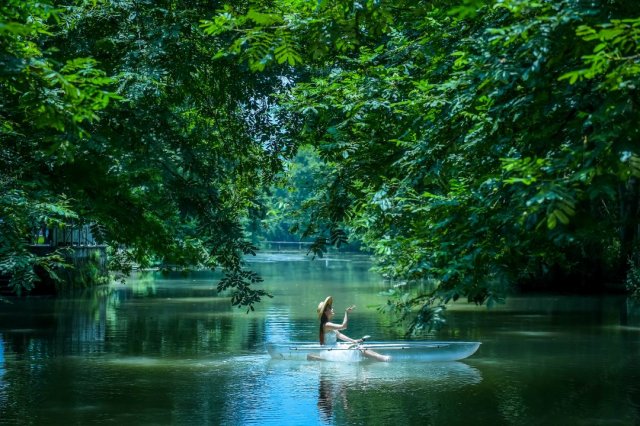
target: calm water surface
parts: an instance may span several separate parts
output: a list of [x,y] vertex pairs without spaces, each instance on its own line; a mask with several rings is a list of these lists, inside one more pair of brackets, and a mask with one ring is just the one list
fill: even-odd
[[386,302],[378,293],[390,286],[370,271],[367,258],[342,256],[332,259],[311,261],[301,255],[261,255],[251,265],[266,278],[263,286],[275,295],[250,314],[229,305],[229,298],[216,294],[213,274],[165,277],[155,274],[139,275],[125,286],[116,284],[67,298],[19,300],[0,305],[0,425],[88,425],[92,424],[145,425],[285,424],[556,425],[640,425],[640,307],[622,298],[570,297],[512,297],[506,305],[489,310],[458,303],[448,311],[448,325],[429,338],[441,340],[477,340],[483,343],[477,354],[461,362],[412,364],[406,363],[373,363],[353,364],[271,361],[263,348],[266,341],[317,339],[316,305],[327,295],[334,295],[337,313],[352,303],[358,305],[351,318],[348,334],[357,337],[368,333],[376,340],[401,340],[403,331],[370,306]]

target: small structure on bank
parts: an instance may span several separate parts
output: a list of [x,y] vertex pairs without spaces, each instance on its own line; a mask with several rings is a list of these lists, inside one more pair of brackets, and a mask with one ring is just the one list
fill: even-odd
[[[75,288],[88,286],[104,281],[108,277],[106,245],[97,242],[91,230],[91,226],[87,224],[76,224],[70,223],[62,227],[49,227],[45,225],[33,230],[28,243],[29,251],[38,256],[44,256],[59,250],[65,260],[71,267],[56,272],[63,283],[56,283],[45,271],[35,270],[40,280],[30,294],[56,294],[62,287]],[[15,293],[7,286],[6,277],[5,278],[0,280],[0,295],[10,295]]]

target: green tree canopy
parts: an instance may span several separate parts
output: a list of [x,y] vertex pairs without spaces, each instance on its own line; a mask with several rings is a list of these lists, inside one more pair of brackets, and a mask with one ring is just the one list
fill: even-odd
[[[243,66],[230,61],[212,61],[217,47],[199,28],[199,18],[211,12],[211,2],[135,1],[89,1],[57,2],[55,7],[33,2],[14,1],[2,8],[3,72],[0,83],[3,94],[2,154],[11,166],[3,172],[4,192],[25,198],[24,211],[33,211],[44,202],[53,207],[52,215],[36,218],[51,223],[53,213],[92,224],[95,237],[117,249],[114,254],[143,266],[154,262],[166,268],[221,267],[228,273],[218,287],[234,289],[233,304],[250,306],[267,293],[249,287],[261,279],[243,267],[242,256],[255,250],[245,237],[239,221],[254,204],[261,188],[280,167],[280,157],[289,148],[263,138],[261,93],[274,85],[275,74],[256,77]],[[15,235],[10,245],[3,232],[3,273],[11,273],[18,248],[25,254],[24,236],[35,219],[16,222],[24,213],[17,212],[15,198],[6,199],[3,222]],[[31,286],[31,280],[22,280],[14,285]]]
[[11,275],[10,285],[20,292],[21,288],[31,289],[36,278],[34,267],[38,265],[54,275],[55,268],[62,265],[62,257],[57,253],[39,258],[27,251],[26,242],[30,229],[45,222],[55,226],[78,217],[67,194],[51,191],[46,177],[51,169],[69,160],[67,153],[75,142],[87,137],[87,127],[99,119],[98,114],[119,96],[108,88],[114,81],[101,70],[94,59],[86,57],[72,57],[55,60],[52,54],[54,49],[45,45],[44,40],[50,38],[64,11],[48,4],[10,0],[0,6],[0,100],[0,154],[3,167],[0,176],[0,274]]
[[419,309],[413,325],[418,328],[435,319],[443,304],[464,296],[476,304],[500,301],[511,284],[550,283],[556,288],[598,288],[605,282],[621,282],[638,239],[640,157],[638,152],[639,24],[635,2],[594,3],[557,1],[316,2],[279,1],[227,7],[203,26],[212,35],[228,34],[230,43],[217,57],[237,57],[257,71],[282,62],[300,66],[299,79],[280,104],[298,117],[286,123],[290,140],[315,146],[326,163],[328,180],[318,187],[308,206],[306,230],[322,231],[316,223],[329,221],[329,232],[344,228],[358,233],[377,256],[380,271],[391,278],[411,281],[430,280],[434,287],[397,298],[387,306],[404,314]]
[[233,303],[250,306],[266,294],[250,286],[261,279],[243,267],[242,256],[254,250],[241,225],[268,210],[263,193],[281,172],[291,172],[297,182],[305,174],[283,165],[304,145],[311,146],[323,162],[314,164],[308,188],[288,200],[299,206],[296,229],[304,236],[316,236],[315,253],[354,234],[375,253],[379,271],[391,279],[432,284],[394,293],[386,309],[414,316],[413,329],[435,322],[445,303],[463,297],[474,303],[499,302],[514,284],[595,289],[605,282],[621,282],[630,268],[637,271],[640,158],[638,143],[639,18],[635,0],[600,3],[559,0],[317,1],[288,0],[235,2],[149,0],[28,2],[9,0],[0,7],[1,154],[6,165],[1,175],[0,273],[10,273],[16,286],[31,286],[35,262],[53,271],[60,257],[34,258],[26,250],[25,237],[31,227],[43,221],[58,226],[72,220],[92,223],[95,234],[127,259],[144,265],[154,261],[165,267],[222,267],[228,272],[218,288],[235,288]]

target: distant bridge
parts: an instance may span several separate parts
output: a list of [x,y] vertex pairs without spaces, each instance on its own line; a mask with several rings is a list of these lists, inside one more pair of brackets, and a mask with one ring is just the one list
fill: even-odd
[[304,249],[307,250],[314,243],[310,242],[282,241],[263,241],[259,243],[263,249],[280,251],[287,250],[298,250],[300,251]]

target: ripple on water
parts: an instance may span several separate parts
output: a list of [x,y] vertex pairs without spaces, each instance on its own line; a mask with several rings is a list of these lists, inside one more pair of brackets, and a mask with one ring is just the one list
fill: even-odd
[[[238,385],[228,396],[229,409],[240,414],[243,418],[238,419],[238,424],[274,424],[285,420],[289,424],[307,424],[331,422],[333,414],[330,409],[323,414],[322,407],[326,399],[338,395],[366,392],[377,389],[387,393],[406,393],[413,388],[420,390],[428,387],[432,392],[448,391],[452,392],[466,386],[479,384],[482,380],[481,372],[472,366],[461,362],[423,363],[369,363],[349,364],[300,361],[279,361],[260,356],[240,356],[229,359]],[[310,413],[317,413],[318,417],[314,418]]]

